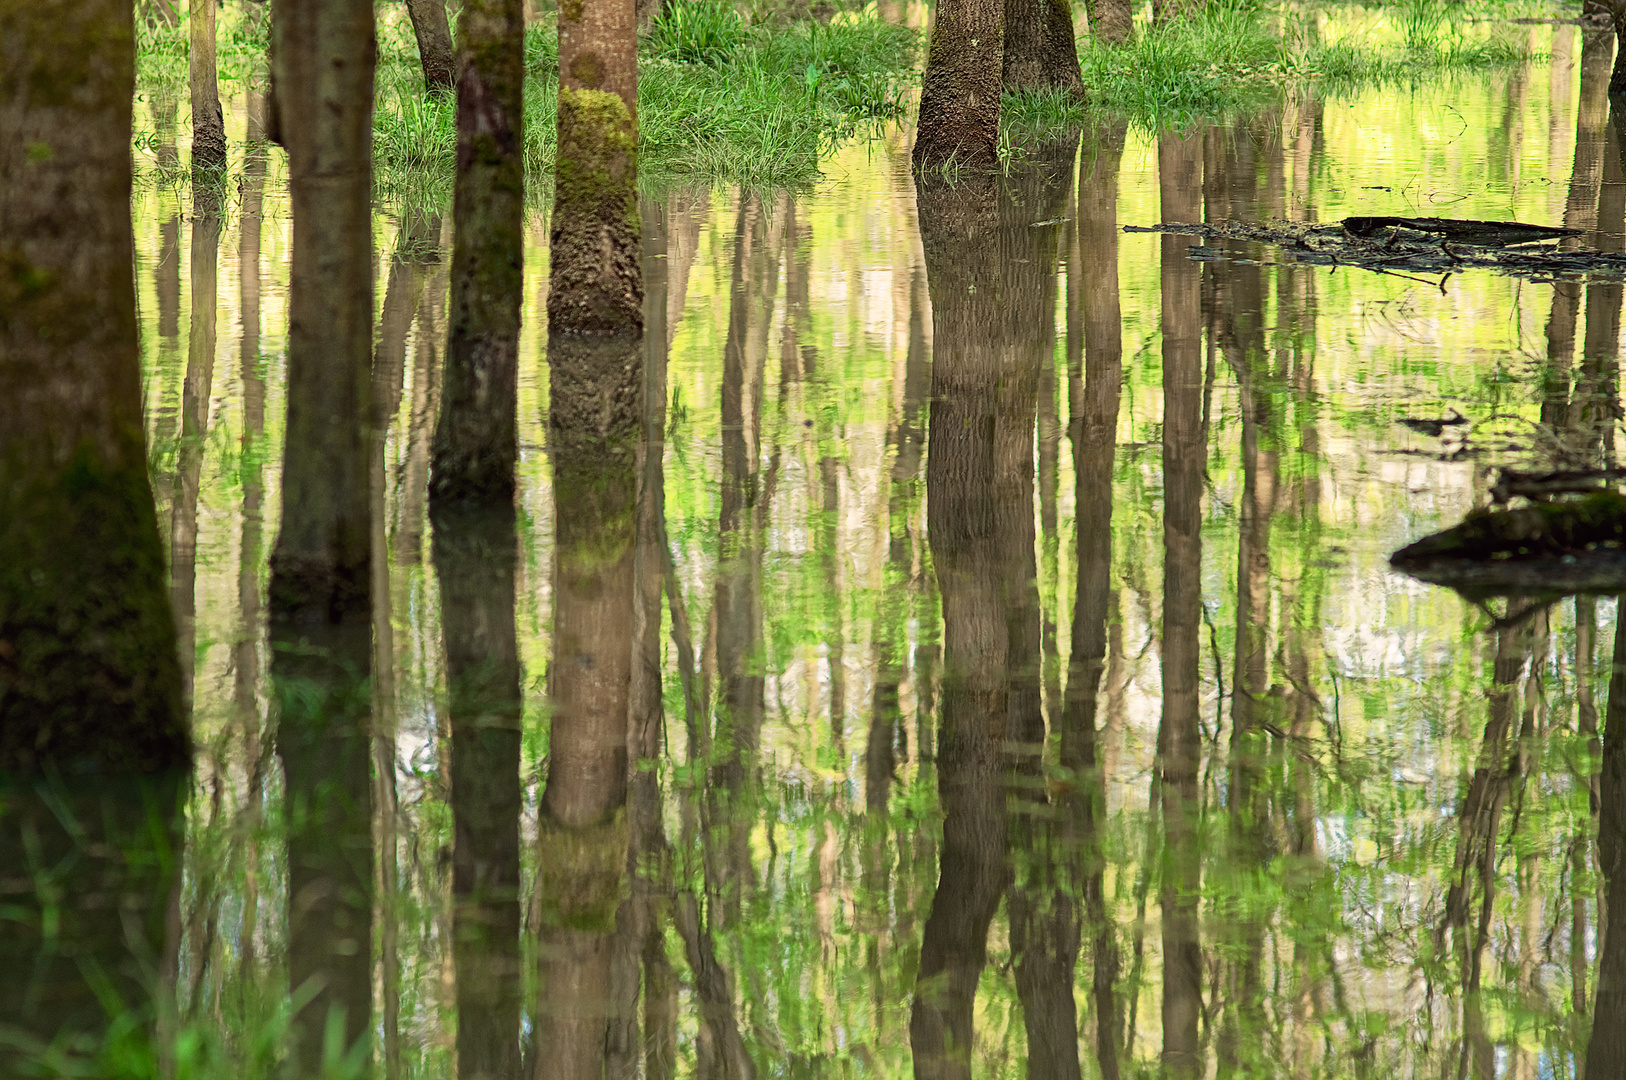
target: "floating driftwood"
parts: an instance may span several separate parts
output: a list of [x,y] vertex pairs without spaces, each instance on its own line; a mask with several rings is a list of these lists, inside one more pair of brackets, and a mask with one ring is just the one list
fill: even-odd
[[1419,579],[1452,588],[1477,601],[1494,596],[1559,596],[1577,593],[1626,593],[1626,497],[1612,490],[1594,489],[1577,499],[1535,503],[1514,509],[1482,509],[1469,514],[1459,525],[1425,537],[1393,553],[1391,566]]
[[[1521,223],[1430,218],[1354,217],[1335,223],[1276,222],[1164,223],[1152,226],[1123,226],[1125,232],[1152,232],[1196,237],[1205,240],[1239,240],[1271,245],[1281,249],[1281,261],[1328,266],[1349,266],[1376,272],[1406,275],[1448,275],[1470,269],[1483,269],[1538,281],[1568,280],[1591,276],[1626,277],[1626,254],[1559,245],[1581,234],[1578,230]],[[1241,254],[1205,243],[1191,246],[1191,257],[1200,261],[1245,260]]]

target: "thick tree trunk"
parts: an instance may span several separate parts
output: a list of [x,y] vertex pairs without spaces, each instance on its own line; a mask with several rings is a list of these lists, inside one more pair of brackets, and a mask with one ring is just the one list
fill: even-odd
[[451,92],[458,78],[458,64],[450,29],[445,0],[406,0],[420,56],[426,87],[429,92]]
[[560,4],[558,20],[560,82],[557,121],[557,152],[548,309],[550,334],[637,337],[643,324],[637,199],[636,20],[633,0],[583,0]]
[[944,0],[936,9],[925,70],[912,161],[916,171],[953,167],[984,172],[996,167],[1005,28],[1004,0]]
[[983,173],[955,183],[924,173],[916,177],[917,200],[934,316],[933,400],[927,461],[928,533],[943,604],[944,668],[938,753],[939,789],[945,816],[939,880],[924,931],[910,1022],[915,1077],[925,1080],[968,1080],[971,1074],[974,1000],[987,952],[987,931],[1007,883],[1006,804],[1008,701],[1007,553],[1000,534],[995,460],[1001,432],[1001,300],[995,179]]
[[1115,45],[1127,43],[1133,32],[1133,6],[1129,0],[1086,0],[1090,33],[1099,41]]
[[227,162],[227,145],[217,79],[216,0],[191,0],[189,7],[189,69],[191,116],[193,131],[192,164],[194,169],[224,169]]
[[442,407],[433,445],[430,490],[431,509],[459,502],[484,506],[513,503],[517,449],[517,362],[522,287],[524,183],[522,157],[524,34],[522,0],[468,0],[461,15],[461,67],[458,86],[458,143],[451,278],[451,319],[442,389]]
[[294,234],[289,294],[288,384],[281,527],[271,561],[268,613],[274,694],[280,712],[277,745],[288,785],[289,991],[312,994],[294,1019],[294,1058],[307,1073],[319,1071],[329,1016],[338,1017],[344,1049],[371,1039],[372,811],[369,681],[371,670],[369,443],[371,428],[372,295],[370,146],[375,52],[373,9],[369,0],[273,0],[273,52],[282,140],[288,151]]
[[0,191],[0,423],[0,718],[0,772],[28,771],[47,759],[63,770],[161,771],[186,766],[191,756],[181,709],[181,682],[143,436],[129,197],[134,52],[132,12],[128,0],[71,0],[57,5],[9,5],[0,17]]
[[[70,0],[56,5],[12,4],[0,9],[0,319],[0,866],[57,868],[48,895],[25,869],[0,884],[0,903],[8,914],[0,931],[0,1013],[10,1026],[63,1050],[77,1072],[80,1047],[100,1048],[110,1020],[106,994],[130,1007],[127,1052],[140,1054],[153,1037],[152,970],[164,950],[169,897],[176,893],[181,839],[178,812],[192,755],[181,709],[181,682],[144,445],[130,214],[134,23],[130,0]],[[12,1039],[0,1051],[0,1072],[21,1075]]]
[[[1201,624],[1201,508],[1205,455],[1202,430],[1200,267],[1186,258],[1185,243],[1165,239],[1161,252],[1164,414],[1163,459],[1165,501],[1162,644],[1162,708],[1157,750],[1164,831],[1160,894],[1163,947],[1162,1060],[1169,1077],[1178,1080],[1200,1077],[1202,1065],[1198,1040],[1202,970],[1197,911],[1201,866],[1197,849],[1198,773],[1201,746],[1199,724],[1199,635]],[[1202,141],[1170,134],[1159,140],[1159,170],[1162,221],[1193,221],[1198,219]]]
[[1042,761],[1046,737],[1041,685],[1042,628],[1033,511],[1035,425],[1046,368],[1053,372],[1058,218],[1065,218],[1078,142],[1076,135],[1039,148],[1030,160],[1003,183],[999,205],[1001,265],[1004,271],[1002,344],[1006,376],[1001,392],[1010,398],[1000,415],[1001,440],[996,455],[1000,532],[1007,565],[1008,676],[1015,771],[1009,844],[1016,871],[1007,899],[1015,977],[1027,1038],[1029,1080],[1077,1080],[1081,1075],[1073,978],[1080,942],[1076,892],[1071,886],[1069,841],[1049,797]]
[[1004,92],[1030,91],[1054,89],[1082,96],[1083,86],[1077,51],[1070,0],[1005,0],[1002,87]]

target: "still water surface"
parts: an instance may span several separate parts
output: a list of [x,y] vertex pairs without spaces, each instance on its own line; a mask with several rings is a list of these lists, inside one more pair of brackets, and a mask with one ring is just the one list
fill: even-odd
[[[1611,59],[1569,26],[1530,30],[1551,61],[1491,77],[1324,99],[1301,94],[1262,114],[1158,136],[1109,124],[1026,156],[999,182],[914,186],[905,131],[845,146],[805,195],[681,189],[644,202],[651,456],[665,495],[639,542],[640,573],[665,585],[641,610],[637,647],[653,659],[665,723],[632,802],[643,914],[604,931],[644,1008],[622,1013],[601,1053],[654,1075],[906,1075],[913,1047],[955,1045],[970,1025],[975,1076],[1173,1075],[1326,1076],[1576,1076],[1597,989],[1605,894],[1597,843],[1599,715],[1606,710],[1616,602],[1573,597],[1515,620],[1389,570],[1391,551],[1485,503],[1493,467],[1613,463],[1621,285],[1535,282],[1473,272],[1429,281],[1287,262],[1278,250],[1237,245],[1206,261],[1187,257],[1194,238],[1120,232],[1123,224],[1399,214],[1574,224],[1617,251],[1626,207],[1617,137],[1601,89]],[[278,502],[289,215],[275,159],[231,195],[218,233],[160,178],[139,189],[136,212],[149,436],[200,745],[179,914],[181,1011],[246,1046],[286,977],[288,883],[261,600]],[[511,980],[522,1000],[523,1069],[552,1076],[537,1024],[606,1009],[544,925],[536,807],[548,772],[555,524],[547,447],[546,222],[528,230],[521,387],[522,482],[514,611],[523,676],[520,962],[485,962],[453,941],[453,797],[444,626],[467,615],[443,610],[423,496],[445,329],[449,216],[378,215],[379,376],[394,411],[377,477],[389,602],[377,621],[373,1012],[380,1069],[408,1077],[471,1075],[470,1032],[486,1032],[471,985]],[[1396,422],[1462,415],[1436,437]]]

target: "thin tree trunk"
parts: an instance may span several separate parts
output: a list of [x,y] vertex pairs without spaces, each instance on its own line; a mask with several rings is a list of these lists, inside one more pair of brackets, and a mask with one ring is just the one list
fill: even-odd
[[281,527],[271,561],[269,609],[273,685],[280,718],[276,742],[288,786],[289,991],[308,999],[293,1021],[294,1058],[307,1073],[319,1070],[329,1018],[336,1018],[343,1048],[366,1047],[372,1032],[372,801],[370,729],[371,620],[369,460],[372,339],[371,176],[370,148],[375,44],[372,4],[366,0],[273,0],[273,51],[281,132],[289,157],[289,181],[295,226],[289,293],[288,384]]
[[450,92],[458,78],[458,65],[445,4],[445,0],[405,0],[419,52],[427,92]]
[[1626,1074],[1626,1025],[1620,1021],[1626,1014],[1626,873],[1621,856],[1626,852],[1626,618],[1617,618],[1608,701],[1606,707],[1600,782],[1602,798],[1598,827],[1601,868],[1607,882],[1607,918],[1599,953],[1598,983],[1594,997],[1591,1032],[1586,1051],[1583,1080],[1604,1080]]
[[227,162],[227,144],[218,89],[216,35],[217,0],[190,0],[188,17],[189,39],[189,72],[191,115],[193,131],[192,168],[223,170]]
[[442,388],[442,406],[432,452],[430,495],[432,513],[458,502],[482,507],[513,503],[517,453],[517,379],[523,256],[523,172],[522,153],[524,34],[522,0],[467,0],[460,19],[461,65],[458,88],[458,143],[450,304],[451,318]]
[[176,624],[183,683],[183,700],[189,713],[192,709],[195,657],[197,507],[210,410],[217,332],[217,263],[222,224],[219,194],[212,184],[194,184],[194,213],[189,267],[191,306],[186,373],[182,392],[180,438],[177,450],[174,495],[170,509],[170,550],[171,604]]
[[[1202,969],[1197,910],[1201,868],[1197,852],[1198,770],[1202,746],[1199,727],[1199,632],[1201,625],[1201,506],[1205,457],[1200,349],[1199,267],[1186,258],[1185,244],[1165,238],[1162,247],[1162,319],[1164,404],[1163,461],[1165,491],[1162,650],[1162,710],[1157,749],[1164,833],[1160,894],[1163,946],[1162,1061],[1171,1078],[1182,1080],[1199,1076],[1202,1068],[1198,1042]],[[1202,162],[1200,138],[1164,135],[1159,143],[1160,214],[1164,221],[1196,221]]]
[[[129,0],[67,0],[0,7],[0,262],[0,560],[0,865],[60,867],[54,898],[42,897],[27,872],[0,886],[8,917],[0,938],[0,1016],[47,1043],[101,1047],[110,1019],[103,994],[117,995],[134,1008],[127,1052],[140,1054],[152,1041],[152,960],[166,953],[167,902],[179,887],[180,810],[191,754],[143,435],[130,199],[135,17]],[[10,1040],[0,1052],[0,1072],[22,1074]]]
[[1106,810],[1106,771],[1096,723],[1099,696],[1109,650],[1114,460],[1122,378],[1122,334],[1118,281],[1117,180],[1124,143],[1124,125],[1103,126],[1086,147],[1078,188],[1076,249],[1070,253],[1068,342],[1078,561],[1067,686],[1061,722],[1059,759],[1074,784],[1067,810],[1083,861],[1081,888],[1092,951],[1091,1003],[1095,1017],[1095,1048],[1101,1080],[1118,1080],[1118,1013],[1114,989],[1120,962],[1116,934],[1106,903],[1101,832]]
[[1082,96],[1083,86],[1073,25],[1073,15],[1070,0],[1005,0],[1002,87],[1003,92],[1056,90]]
[[970,170],[992,170],[996,165],[1005,28],[1005,0],[944,0],[936,8],[925,69],[912,160],[916,171],[937,170],[950,166]]

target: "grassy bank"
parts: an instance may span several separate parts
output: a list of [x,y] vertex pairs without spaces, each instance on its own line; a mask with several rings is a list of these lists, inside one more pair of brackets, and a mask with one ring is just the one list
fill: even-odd
[[1057,94],[1006,95],[1002,109],[1007,144],[1018,146],[1052,131],[1109,113],[1151,130],[1181,125],[1197,117],[1228,115],[1269,106],[1291,88],[1332,97],[1374,84],[1413,81],[1513,66],[1530,58],[1510,23],[1468,21],[1485,13],[1441,0],[1411,0],[1369,9],[1345,5],[1267,11],[1246,0],[1213,0],[1194,18],[1160,26],[1140,23],[1134,40],[1120,47],[1104,46],[1090,38],[1079,42],[1080,61],[1089,101],[1079,102]]
[[[655,190],[677,181],[739,183],[754,187],[801,188],[818,176],[820,160],[834,143],[871,124],[911,120],[924,50],[921,32],[880,19],[873,4],[836,13],[827,26],[811,20],[750,22],[732,0],[681,0],[640,42],[640,183]],[[1088,101],[1043,93],[1007,96],[1004,106],[1005,143],[1016,148],[1056,130],[1111,113],[1149,130],[1269,106],[1291,88],[1333,96],[1375,83],[1426,79],[1517,64],[1529,57],[1508,23],[1469,21],[1505,13],[1486,0],[1469,10],[1448,0],[1410,0],[1368,8],[1348,3],[1266,10],[1255,0],[1212,0],[1200,14],[1170,25],[1152,26],[1143,18],[1131,43],[1111,48],[1082,36],[1078,46]],[[379,190],[386,199],[445,204],[449,201],[455,142],[453,101],[425,94],[415,44],[404,10],[394,5],[380,12],[375,158]],[[528,27],[525,146],[535,196],[544,199],[554,156],[557,45],[551,20]],[[187,38],[184,27],[141,30],[141,83],[145,95],[167,102],[184,127]],[[224,92],[231,95],[263,63],[265,30],[251,3],[228,6],[220,19],[220,65]],[[160,140],[157,120],[142,109],[138,142]]]

